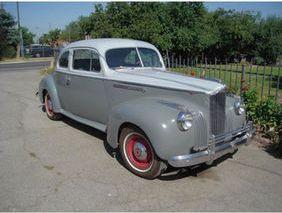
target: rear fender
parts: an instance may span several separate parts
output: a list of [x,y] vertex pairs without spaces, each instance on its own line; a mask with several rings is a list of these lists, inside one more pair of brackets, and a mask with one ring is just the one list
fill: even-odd
[[53,110],[56,112],[60,112],[61,108],[61,107],[58,95],[57,90],[53,76],[53,74],[50,74],[46,76],[40,81],[38,94],[39,96],[40,101],[43,105],[44,101],[44,91],[47,90],[52,100],[53,106]]

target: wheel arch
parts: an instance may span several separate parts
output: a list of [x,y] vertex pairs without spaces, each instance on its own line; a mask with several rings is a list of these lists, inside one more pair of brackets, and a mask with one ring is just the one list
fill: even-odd
[[135,127],[139,129],[143,132],[150,142],[158,157],[162,159],[166,160],[169,153],[168,151],[171,147],[171,141],[173,136],[176,136],[179,131],[175,122],[175,118],[176,118],[179,110],[177,109],[163,106],[156,100],[141,99],[130,102],[123,103],[113,109],[110,114],[107,124],[107,140],[110,145],[114,148],[118,148],[118,142],[120,134],[122,129],[126,127]]
[[48,74],[50,75],[45,76],[41,81],[39,85],[39,90],[38,92],[41,103],[44,103],[44,98],[47,93],[48,92],[51,97],[53,101],[54,107],[54,111],[56,112],[60,112],[61,108],[59,97],[57,91],[57,90],[54,79],[52,74]]

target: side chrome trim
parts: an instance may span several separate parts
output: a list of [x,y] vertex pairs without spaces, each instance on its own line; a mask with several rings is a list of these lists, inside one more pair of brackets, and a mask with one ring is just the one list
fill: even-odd
[[115,88],[124,89],[129,90],[136,91],[144,93],[147,91],[143,88],[141,87],[127,86],[129,85],[118,84],[114,83],[113,86]]

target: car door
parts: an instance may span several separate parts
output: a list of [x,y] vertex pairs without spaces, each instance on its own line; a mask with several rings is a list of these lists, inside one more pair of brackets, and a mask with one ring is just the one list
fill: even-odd
[[69,72],[70,51],[68,49],[60,54],[56,68],[56,70],[53,74],[56,86],[57,91],[62,109],[67,111],[71,110],[69,108],[70,105],[69,100],[70,102],[70,97],[69,91],[67,85],[68,87],[70,73]]
[[67,78],[66,91],[68,99],[66,103],[68,104],[67,108],[69,112],[86,119],[104,124],[105,124],[107,120],[108,102],[107,104],[106,94],[104,86],[104,76],[101,68],[100,63],[99,55],[96,50],[88,48],[75,48],[71,50],[69,75]]

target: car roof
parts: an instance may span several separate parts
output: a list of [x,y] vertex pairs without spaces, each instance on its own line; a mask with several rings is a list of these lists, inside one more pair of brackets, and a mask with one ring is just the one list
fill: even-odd
[[97,49],[97,51],[101,54],[105,54],[106,51],[110,49],[120,48],[133,47],[142,47],[149,48],[157,50],[155,46],[147,42],[136,40],[131,39],[111,38],[99,38],[101,39],[96,39],[84,40],[78,41],[71,43],[64,48],[66,49],[78,47],[88,47]]

